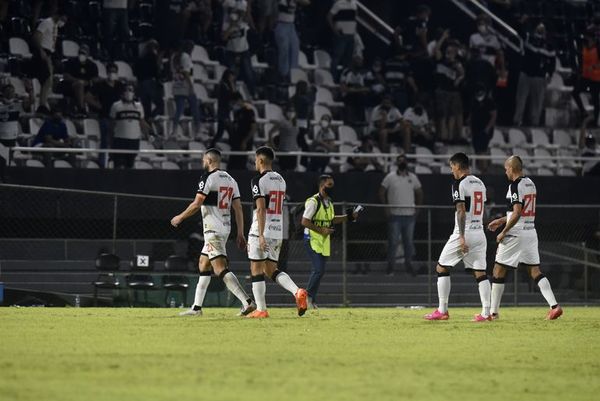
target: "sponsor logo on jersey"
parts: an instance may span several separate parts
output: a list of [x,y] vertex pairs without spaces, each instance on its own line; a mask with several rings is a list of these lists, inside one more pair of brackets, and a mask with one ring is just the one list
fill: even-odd
[[199,184],[199,190],[203,190],[203,189],[205,185],[204,181],[201,181]]
[[268,225],[268,229],[272,231],[282,231],[282,228],[280,226],[276,225]]
[[459,193],[457,189],[455,192],[454,190],[453,197],[456,200],[460,199],[459,198]]
[[516,194],[515,192],[512,196],[513,201],[514,200],[517,200],[518,198],[517,192]]
[[257,185],[254,185],[252,189],[253,194],[257,194],[259,193],[259,189]]

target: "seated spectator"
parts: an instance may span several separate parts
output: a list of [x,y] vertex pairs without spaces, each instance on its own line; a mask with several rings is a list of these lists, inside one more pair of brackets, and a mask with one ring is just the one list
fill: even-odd
[[[484,86],[478,86],[471,102],[469,116],[472,145],[476,155],[487,155],[489,152],[489,143],[493,135],[497,117],[496,104],[492,98],[486,90]],[[486,173],[490,163],[489,160],[477,160],[477,166],[481,173]]]
[[[26,79],[25,86],[28,96],[23,98],[16,95],[14,86],[9,82],[5,83],[2,87],[0,95],[0,145],[7,147],[12,147],[16,145],[17,138],[20,133],[19,119],[25,110],[29,110],[34,101],[34,97],[31,82]],[[0,182],[5,182],[5,168],[7,164],[7,160],[3,158],[1,151],[0,153]]]
[[410,131],[404,122],[401,112],[393,105],[391,95],[384,95],[380,104],[373,109],[370,121],[370,131],[372,136],[377,139],[380,149],[386,153],[390,151],[390,143],[394,143],[402,146],[405,152],[409,151],[411,142]]
[[[319,122],[319,127],[311,144],[310,152],[329,153],[337,151],[337,146],[335,143],[336,136],[331,127],[331,116],[324,114]],[[330,157],[310,157],[309,171],[323,173],[330,162]]]
[[[364,172],[371,171],[380,172],[384,170],[377,158],[360,156],[357,156],[348,158],[348,162],[351,167],[348,172]],[[382,152],[376,147],[372,137],[368,135],[361,138],[361,144],[352,151],[355,153],[367,154],[376,153]]]
[[[34,139],[32,145],[34,147],[63,148],[73,148],[73,141],[71,137],[69,137],[66,124],[61,113],[55,111],[52,116],[47,118],[42,125]],[[70,153],[66,154],[60,153],[52,153],[44,152],[43,154],[44,164],[49,167],[53,159],[68,159],[72,164],[75,160],[75,153]]]
[[[239,93],[235,93],[232,97],[232,112],[233,114],[232,129],[229,133],[231,150],[236,151],[248,151],[252,149],[253,145],[253,138],[257,130],[257,126],[255,112],[250,103],[245,102]],[[245,170],[247,167],[247,155],[229,156],[228,170]]]
[[[148,121],[155,116],[164,114],[163,86],[161,80],[163,55],[156,40],[152,39],[146,43],[143,50],[140,58],[136,61],[134,69],[138,80],[138,90],[146,119]],[[152,110],[153,102],[156,107]]]
[[249,49],[248,34],[250,27],[248,23],[244,20],[244,15],[236,9],[229,14],[229,18],[223,25],[222,38],[226,44],[226,63],[229,68],[235,71],[238,71],[241,78],[246,84],[251,94],[255,96],[255,80],[254,71],[251,62],[251,57]]
[[403,117],[404,120],[407,124],[410,131],[411,142],[418,145],[427,147],[433,151],[435,139],[431,124],[427,112],[421,103],[416,103],[414,107],[410,107],[404,112]]
[[359,57],[354,57],[352,61],[352,67],[343,70],[340,79],[340,89],[345,107],[344,109],[346,113],[344,120],[351,125],[356,122],[363,122],[365,114],[365,101],[369,90],[365,85],[364,74],[362,70],[363,59]]
[[99,105],[91,93],[95,83],[99,81],[98,73],[98,69],[96,65],[89,57],[89,47],[85,44],[80,46],[78,57],[67,60],[65,64],[63,87],[63,91],[65,95],[74,97],[75,101],[74,113],[77,115],[86,115],[86,105],[89,104],[98,108]]
[[[585,157],[597,157],[600,155],[600,151],[597,145],[596,139],[592,132],[588,132],[587,128],[593,120],[593,116],[588,116],[583,122],[581,129],[581,132],[579,140],[580,156]],[[589,176],[600,176],[600,162],[592,160],[588,161],[583,161],[582,175]]]
[[[269,132],[269,141],[271,146],[281,152],[288,152],[299,151],[300,149],[297,143],[298,131],[296,117],[296,112],[293,104],[289,104],[285,108],[282,119],[278,121],[273,121],[273,126]],[[298,163],[296,163],[297,157],[295,156],[285,156],[278,153],[279,164],[281,171],[293,171]],[[277,143],[274,143],[274,134],[277,130],[279,133]]]
[[[144,119],[144,113],[142,105],[134,99],[135,95],[133,85],[127,84],[124,88],[121,99],[112,105],[110,113],[110,118],[112,119],[113,131],[112,149],[120,149],[138,151],[141,139],[143,135],[147,135],[150,131],[149,127]],[[128,168],[132,168],[137,155],[137,153],[120,154],[112,154],[115,169]]]
[[460,90],[465,75],[463,66],[457,57],[457,53],[458,49],[455,43],[451,42],[447,45],[442,56],[441,41],[436,48],[436,57],[437,61],[435,73],[436,87],[435,95],[436,103],[436,128],[439,140],[448,143],[456,143],[462,138],[463,116],[462,100]]
[[183,114],[186,100],[189,105],[193,118],[194,126],[194,134],[199,136],[201,125],[201,117],[200,106],[193,87],[193,64],[191,58],[191,53],[195,44],[190,41],[183,41],[171,58],[171,70],[173,81],[173,95],[175,99],[176,110],[173,119],[173,134],[178,125]]
[[386,81],[383,66],[384,68],[383,62],[381,58],[377,57],[373,61],[371,68],[364,76],[364,84],[369,90],[367,103],[372,106],[375,106],[387,88],[387,83]]

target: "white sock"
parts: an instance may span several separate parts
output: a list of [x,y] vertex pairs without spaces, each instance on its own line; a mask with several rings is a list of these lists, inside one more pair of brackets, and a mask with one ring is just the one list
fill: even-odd
[[211,275],[201,275],[199,278],[195,293],[194,306],[202,307],[205,296],[211,279]]
[[239,282],[237,278],[231,271],[227,271],[227,272],[223,277],[222,275],[222,279],[225,284],[230,292],[239,299],[243,306],[247,306],[249,303],[249,297]]
[[538,286],[543,296],[549,305],[551,307],[557,305],[557,303],[555,297],[548,279],[544,276],[537,283]]
[[252,290],[256,304],[257,304],[257,310],[266,311],[266,303],[265,296],[266,290],[266,286],[264,278],[260,281],[252,281]]
[[499,308],[504,290],[505,286],[504,282],[499,283],[494,281],[491,288],[491,304],[490,313],[495,314],[499,314]]
[[490,282],[487,277],[478,283],[478,288],[482,305],[482,311],[481,315],[485,317],[490,316],[491,293],[491,286]]
[[451,287],[451,283],[450,276],[438,276],[437,285],[438,292],[439,304],[438,310],[442,313],[447,313],[448,309],[448,301]]
[[276,270],[276,275],[277,273],[275,280],[279,285],[288,291],[292,293],[292,295],[295,295],[299,288],[293,281],[290,276],[286,273],[282,271]]

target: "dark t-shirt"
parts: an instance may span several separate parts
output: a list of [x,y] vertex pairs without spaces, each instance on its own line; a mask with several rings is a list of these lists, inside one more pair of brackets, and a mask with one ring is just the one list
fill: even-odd
[[158,56],[151,53],[147,53],[147,54],[138,60],[135,65],[135,72],[137,78],[140,82],[153,79],[158,79],[160,76],[159,63],[157,59]]
[[77,79],[89,81],[90,80],[98,77],[98,69],[95,63],[89,60],[82,64],[77,58],[67,60],[65,67],[65,73],[71,75]]
[[234,131],[230,138],[230,144],[233,150],[248,150],[251,146],[252,139],[251,137],[247,144],[247,149],[242,149],[241,144],[242,140],[247,136],[250,131],[252,126],[255,122],[255,115],[253,109],[248,106],[244,106],[234,112]]
[[479,135],[486,127],[490,120],[491,113],[496,110],[496,105],[493,99],[486,97],[483,101],[479,102],[474,99],[471,105],[471,129],[474,135]]
[[62,121],[57,122],[52,120],[46,120],[40,128],[34,140],[32,145],[35,146],[39,144],[44,144],[46,136],[50,135],[54,140],[60,140],[67,141],[69,137],[68,134],[66,124]]
[[120,81],[116,81],[113,86],[109,85],[107,81],[103,81],[98,83],[93,87],[93,92],[98,98],[102,106],[101,116],[108,119],[112,105],[120,99],[120,96],[123,90],[123,85]]

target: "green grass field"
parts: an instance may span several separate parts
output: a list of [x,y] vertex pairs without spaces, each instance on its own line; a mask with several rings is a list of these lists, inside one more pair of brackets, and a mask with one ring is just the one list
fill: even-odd
[[272,309],[270,319],[260,321],[237,318],[235,309],[206,309],[203,318],[179,318],[175,309],[25,308],[0,308],[0,397],[1,401],[24,400],[90,401],[153,400],[328,400],[425,400],[503,400],[572,400],[583,401],[600,399],[600,308],[565,308],[565,314],[559,321],[544,321],[546,308],[534,308],[507,308],[502,310],[502,320],[480,324],[468,321],[477,310],[473,308],[451,308],[451,320],[444,322],[427,322],[420,317],[427,311],[403,309],[323,309],[299,319],[292,308]]

